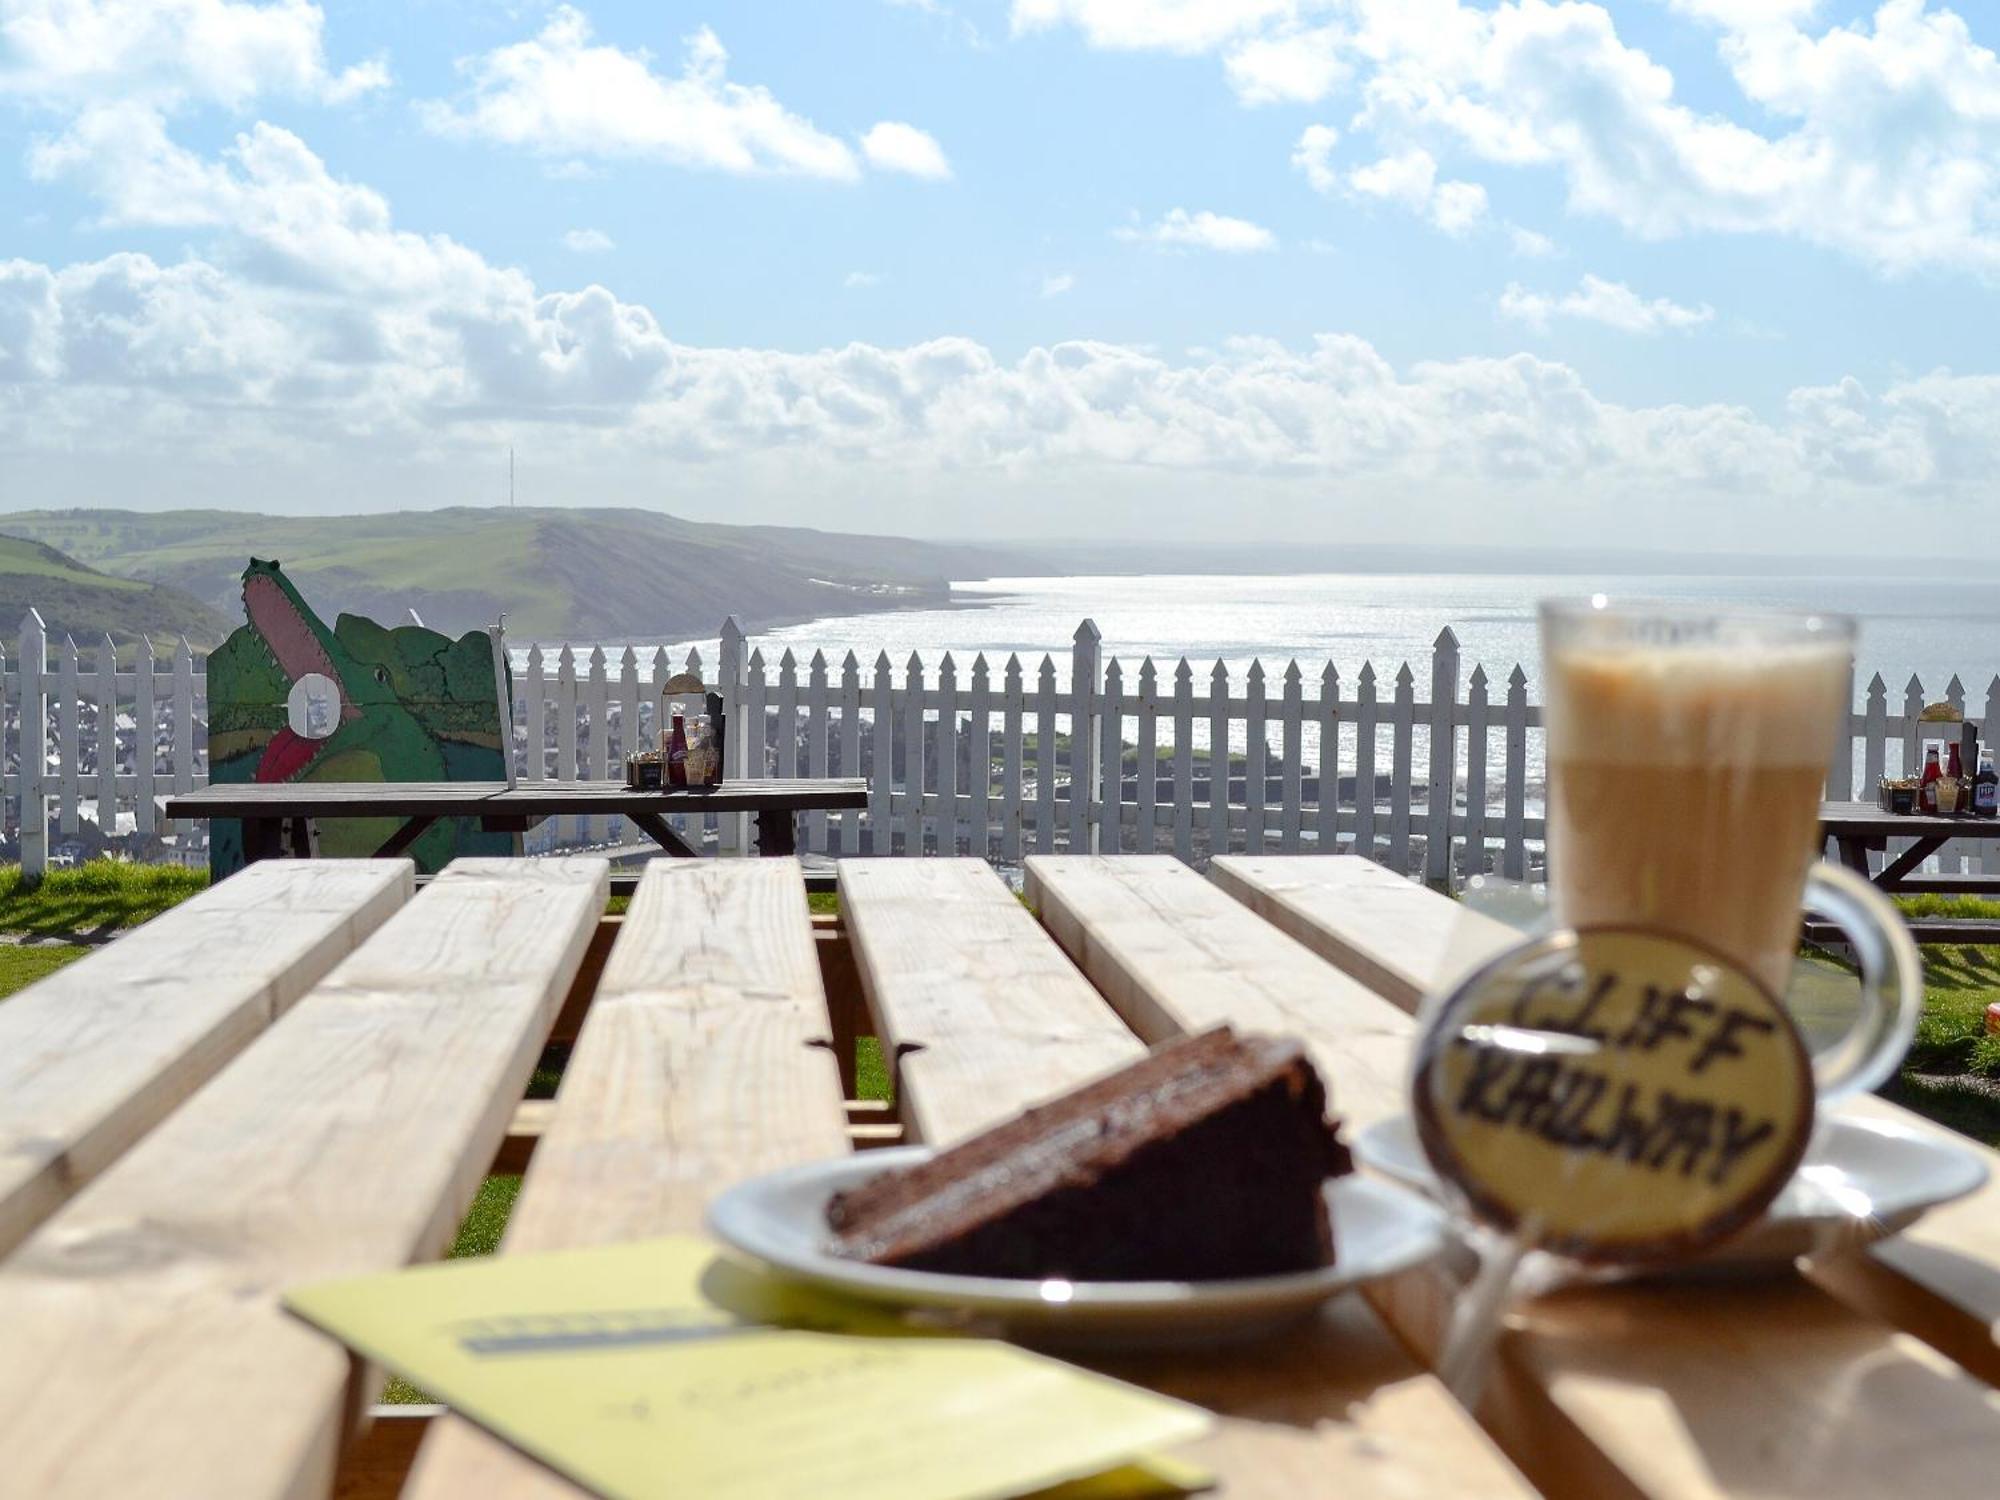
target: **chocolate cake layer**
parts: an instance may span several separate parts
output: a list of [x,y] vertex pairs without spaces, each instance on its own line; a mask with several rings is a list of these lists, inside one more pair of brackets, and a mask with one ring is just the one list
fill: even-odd
[[1298,1042],[1236,1035],[1224,1027],[1163,1045],[1144,1059],[959,1144],[912,1168],[891,1172],[834,1198],[828,1208],[833,1253],[886,1266],[1001,1277],[1087,1280],[1220,1279],[1299,1271],[1330,1263],[1334,1252],[1322,1183],[1352,1166],[1327,1119],[1325,1088]]

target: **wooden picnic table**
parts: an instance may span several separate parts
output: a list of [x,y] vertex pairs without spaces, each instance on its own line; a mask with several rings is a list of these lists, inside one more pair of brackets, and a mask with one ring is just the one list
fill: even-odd
[[[1138,1054],[1147,1043],[1223,1021],[1303,1038],[1352,1130],[1403,1110],[1414,1007],[1425,992],[1515,939],[1512,931],[1358,858],[1218,858],[1208,879],[1167,857],[1060,857],[1027,862],[1028,910],[984,863],[961,859],[844,861],[838,919],[809,917],[796,860],[654,861],[623,918],[604,917],[607,865],[599,859],[461,860],[413,897],[407,862],[263,862],[0,1005],[0,1486],[34,1497],[377,1497],[442,1500],[575,1496],[567,1482],[466,1421],[429,1408],[368,1410],[381,1378],[277,1304],[284,1287],[437,1256],[489,1166],[527,1167],[503,1255],[697,1231],[715,1193],[753,1174],[899,1137],[947,1143]],[[1429,1369],[1467,1268],[1452,1256],[1340,1299],[1291,1333],[1247,1346],[1103,1360],[1110,1373],[1204,1404],[1221,1420],[1186,1456],[1217,1474],[1224,1497],[1769,1497],[1990,1496],[2000,1444],[2000,1177],[1896,1239],[1796,1277],[1565,1291],[1519,1310],[1477,1410],[1462,1409]],[[895,1063],[896,1115],[849,1100],[854,1036],[870,1031]],[[576,1041],[557,1100],[523,1104],[527,1076],[552,1035]],[[1880,1100],[1845,1107],[1931,1129]]]
[[[2000,897],[2000,875],[1981,873],[1917,874],[1924,862],[1951,840],[1985,841],[2000,840],[2000,820],[1961,816],[1884,813],[1875,803],[1831,802],[1821,804],[1821,838],[1833,842],[1839,862],[1869,880],[1887,894],[1958,894]],[[2000,920],[1985,918],[1914,918],[1909,923],[1918,941],[1946,943],[2000,943]],[[1871,873],[1868,855],[1886,852],[1890,839],[1911,839],[1909,846]],[[1806,934],[1813,939],[1838,939],[1838,930],[1823,921],[1808,921]]]
[[502,782],[397,783],[217,783],[166,798],[160,811],[167,818],[234,818],[242,820],[246,861],[283,855],[288,831],[291,853],[302,856],[312,851],[311,824],[319,819],[393,818],[405,821],[375,852],[383,858],[401,855],[440,818],[476,817],[486,831],[521,832],[548,817],[621,815],[678,858],[697,854],[665,821],[675,815],[750,813],[756,817],[758,853],[785,856],[795,852],[795,817],[800,811],[857,809],[867,807],[867,782],[859,778],[730,779],[712,787],[635,790],[617,782],[564,780],[525,782],[510,788]]

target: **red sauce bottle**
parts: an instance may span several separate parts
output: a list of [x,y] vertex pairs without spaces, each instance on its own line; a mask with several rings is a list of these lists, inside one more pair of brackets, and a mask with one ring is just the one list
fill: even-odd
[[687,786],[687,770],[686,766],[688,751],[683,715],[675,714],[672,718],[672,726],[667,755],[668,785],[683,787]]
[[1942,774],[1937,746],[1933,744],[1927,747],[1925,764],[1922,774],[1918,797],[1918,812],[1928,815],[1934,815],[1938,812],[1936,785]]

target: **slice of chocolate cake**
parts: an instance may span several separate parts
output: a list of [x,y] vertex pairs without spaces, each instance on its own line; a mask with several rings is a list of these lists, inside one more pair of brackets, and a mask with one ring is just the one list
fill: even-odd
[[1225,1027],[1165,1044],[1138,1062],[956,1145],[917,1166],[887,1173],[832,1199],[827,1210],[835,1254],[887,1266],[992,1277],[1118,1281],[1224,1279],[1302,1271],[1331,1263],[1334,1249],[1322,1183],[1352,1168],[1327,1116],[1325,1087],[1298,1042],[1288,1039],[1237,1035]]

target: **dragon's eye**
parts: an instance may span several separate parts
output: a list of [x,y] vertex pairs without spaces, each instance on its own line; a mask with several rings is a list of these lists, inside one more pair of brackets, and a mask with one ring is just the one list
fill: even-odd
[[378,667],[375,671],[375,676],[379,684],[387,685],[389,681],[389,675],[386,668]]

